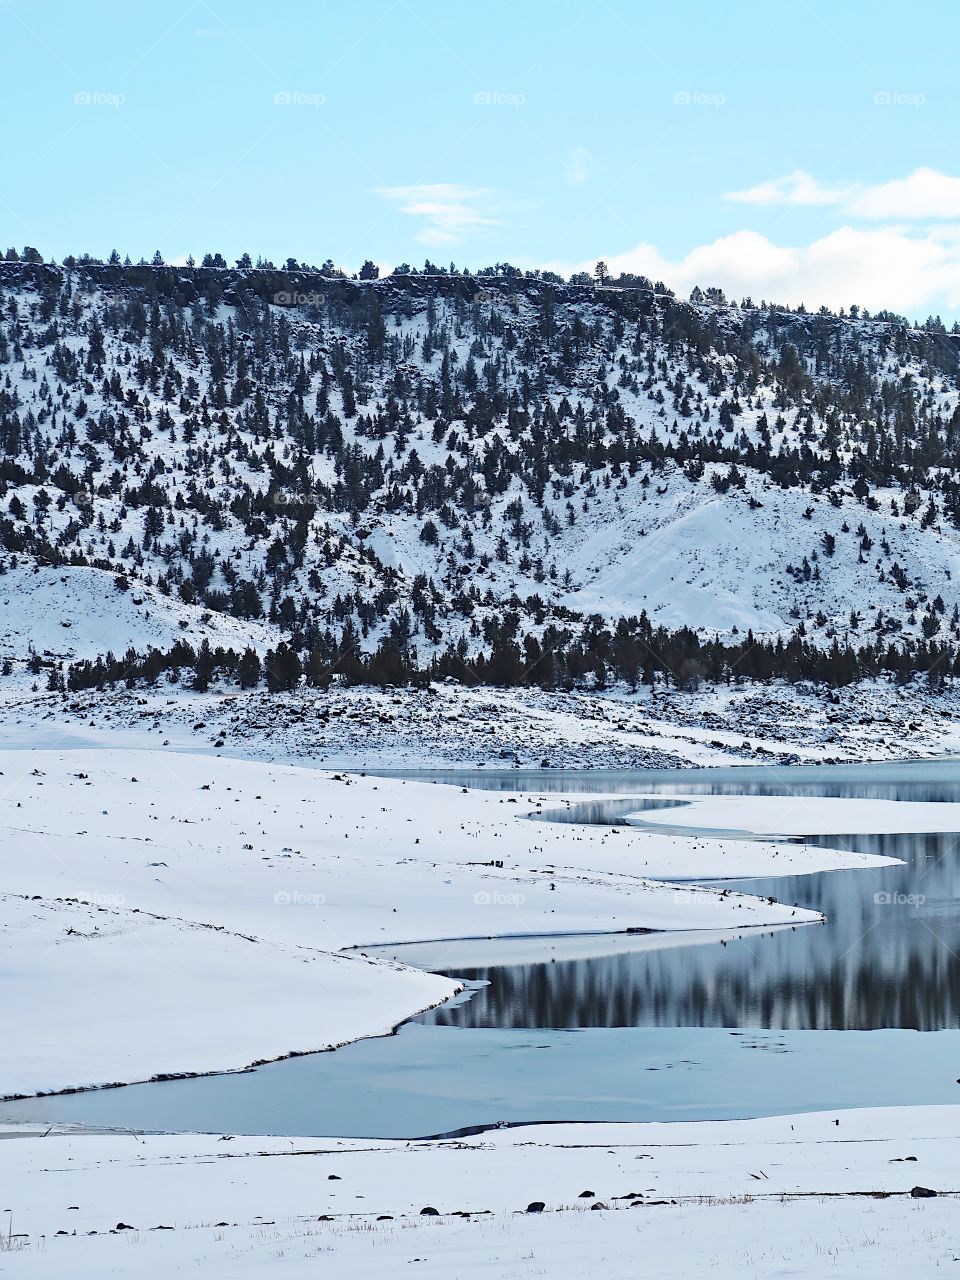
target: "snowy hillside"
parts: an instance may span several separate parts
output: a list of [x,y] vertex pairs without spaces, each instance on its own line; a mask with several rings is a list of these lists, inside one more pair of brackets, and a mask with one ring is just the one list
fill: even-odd
[[[600,517],[596,530],[583,530],[565,560],[585,586],[567,596],[569,606],[614,616],[635,613],[644,607],[654,622],[672,628],[687,626],[708,630],[753,629],[756,633],[786,632],[822,611],[840,630],[849,631],[851,610],[860,614],[856,629],[917,630],[917,608],[904,615],[907,598],[890,573],[896,563],[911,583],[914,601],[939,596],[952,607],[960,598],[960,533],[952,526],[931,529],[847,502],[837,508],[821,496],[769,486],[761,475],[749,475],[744,490],[719,496],[707,482],[691,485],[673,475],[643,507]],[[824,536],[836,538],[833,555],[824,555]],[[873,545],[868,554],[858,555],[865,537]]]
[[593,614],[592,667],[597,627],[646,613],[654,626],[695,628],[705,635],[801,635],[814,646],[960,639],[960,401],[957,344],[942,329],[913,330],[895,317],[810,315],[765,307],[686,303],[646,287],[596,288],[510,274],[397,276],[363,283],[305,271],[0,263],[0,542],[20,566],[0,588],[0,644],[22,653],[24,640],[63,656],[187,642],[260,649],[284,636],[327,669],[339,669],[339,656],[389,645],[414,664],[446,650],[458,661],[514,645],[521,666],[539,659],[522,645],[576,637]]
[[0,656],[22,658],[32,650],[43,656],[64,658],[93,657],[110,651],[122,656],[130,647],[142,652],[149,648],[167,649],[180,640],[197,647],[206,637],[211,644],[263,650],[277,639],[270,627],[250,620],[241,620],[161,594],[155,587],[98,569],[79,567],[41,567],[27,560],[12,567],[0,560],[5,572],[0,573]]

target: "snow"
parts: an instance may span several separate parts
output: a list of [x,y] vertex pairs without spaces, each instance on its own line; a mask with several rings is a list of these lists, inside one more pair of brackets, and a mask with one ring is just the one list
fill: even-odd
[[[378,949],[375,954],[387,956],[400,962],[428,969],[465,970],[502,966],[538,964],[547,959],[558,962],[646,953],[679,947],[699,947],[750,936],[755,930],[749,928],[700,929],[693,931],[669,930],[644,934],[558,935],[547,937],[516,937],[402,944]],[[764,937],[795,928],[794,924],[782,924],[764,929]],[[682,902],[688,890],[686,886],[677,888],[676,900]]]
[[270,627],[183,603],[177,596],[167,596],[135,579],[126,591],[117,586],[118,576],[100,569],[81,567],[42,568],[23,558],[0,576],[0,656],[25,657],[30,650],[59,659],[95,658],[110,652],[121,658],[130,647],[143,654],[151,647],[166,651],[180,640],[198,648],[204,637],[214,646],[242,650],[249,646],[261,653],[276,642],[276,635]]
[[[707,490],[672,487],[669,497],[630,514],[623,520],[607,525],[584,541],[576,561],[578,567],[596,564],[604,566],[588,578],[588,584],[567,602],[584,610],[629,616],[645,608],[654,622],[673,627],[713,628],[728,632],[733,629],[778,632],[788,625],[788,619],[760,600],[771,574],[782,571],[784,553],[794,547],[776,546],[760,533],[758,516],[741,501],[709,495]],[[631,539],[628,524],[640,516],[648,536]],[[632,542],[630,551],[620,544]],[[580,567],[577,577],[586,576]]]
[[[494,1131],[452,1141],[409,1142],[221,1137],[49,1134],[0,1140],[0,1170],[10,1234],[0,1265],[25,1278],[131,1276],[153,1280],[183,1271],[219,1280],[282,1274],[295,1280],[321,1272],[364,1280],[410,1273],[441,1277],[475,1275],[633,1278],[642,1258],[658,1277],[685,1277],[705,1271],[720,1277],[788,1275],[819,1276],[944,1275],[956,1257],[956,1147],[960,1136],[960,1106],[818,1113],[718,1123],[549,1125]],[[939,1193],[925,1200],[909,1195],[917,1185]],[[545,1203],[541,1215],[525,1212],[534,1200]]]
[[[638,502],[628,497],[619,505],[606,494],[596,500],[597,511],[583,518],[583,526],[563,531],[564,546],[556,550],[558,563],[570,568],[577,586],[563,598],[568,607],[609,616],[638,614],[644,608],[654,623],[673,628],[688,626],[710,633],[788,634],[802,617],[815,641],[824,634],[809,623],[820,609],[844,635],[853,609],[862,617],[858,629],[850,632],[851,643],[864,645],[871,637],[868,631],[878,612],[898,618],[904,611],[904,595],[889,573],[896,562],[912,585],[911,596],[955,598],[953,584],[960,576],[960,537],[954,528],[933,529],[889,514],[889,494],[878,512],[849,499],[837,507],[821,495],[769,485],[760,474],[744,469],[746,487],[718,496],[710,483],[711,474],[727,469],[710,467],[701,482],[692,485],[679,471],[668,469]],[[819,569],[819,580],[797,578],[786,570],[788,565],[800,571],[805,556]],[[861,525],[873,546],[864,563],[860,560]],[[836,538],[834,555],[826,555],[823,544],[825,533]]]
[[960,831],[960,803],[922,802],[804,796],[675,796],[670,798],[684,801],[680,807],[631,814],[634,821],[650,821],[661,825],[750,832],[760,835],[813,835],[846,833],[875,834],[950,832]]
[[1,1090],[7,1095],[148,1079],[160,1075],[236,1069],[260,1060],[281,1058],[294,1048],[320,1050],[371,1034],[386,1034],[413,1009],[439,1003],[459,989],[456,983],[427,973],[357,956],[339,956],[305,947],[290,946],[116,907],[109,895],[101,895],[94,905],[28,899],[0,895],[0,963],[5,985]]

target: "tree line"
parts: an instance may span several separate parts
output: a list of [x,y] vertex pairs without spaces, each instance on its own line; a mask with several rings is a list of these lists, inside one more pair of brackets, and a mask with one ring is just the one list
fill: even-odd
[[413,647],[385,637],[372,652],[362,650],[348,627],[338,638],[326,636],[305,651],[283,641],[262,657],[250,646],[241,651],[204,642],[196,649],[182,639],[168,649],[79,660],[63,668],[34,654],[30,666],[36,676],[47,670],[47,689],[67,694],[119,685],[154,685],[164,678],[202,692],[220,680],[247,690],[266,688],[270,693],[293,692],[303,687],[325,689],[332,685],[424,688],[434,681],[558,691],[661,684],[690,692],[701,685],[780,680],[790,683],[815,683],[837,689],[867,678],[888,677],[903,685],[921,674],[933,690],[960,673],[960,646],[930,639],[896,645],[877,639],[859,646],[835,639],[826,650],[797,636],[773,640],[758,638],[748,631],[738,642],[703,638],[691,629],[654,628],[645,617],[621,620],[613,629],[595,621],[576,636],[548,627],[542,636],[521,635],[509,620],[495,632],[490,646],[471,656],[463,644],[449,646],[421,664]]

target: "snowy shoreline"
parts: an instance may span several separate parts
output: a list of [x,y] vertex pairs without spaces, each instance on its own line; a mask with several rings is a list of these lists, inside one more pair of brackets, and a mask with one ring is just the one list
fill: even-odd
[[[640,829],[527,820],[574,803],[571,797],[493,792],[171,752],[104,748],[96,750],[0,750],[0,833],[5,851],[0,889],[0,948],[15,996],[6,1006],[6,1048],[0,1055],[0,1094],[11,1096],[240,1068],[388,1033],[412,1016],[457,993],[460,983],[383,958],[383,945],[494,938],[508,940],[654,932],[728,931],[819,922],[820,912],[726,889],[698,887],[699,879],[779,876],[891,864],[895,860],[798,844],[647,833]],[[960,827],[960,806],[921,807],[930,823]]]
[[935,693],[918,681],[902,687],[888,681],[865,682],[836,691],[782,683],[705,686],[689,691],[658,689],[552,692],[439,683],[427,689],[334,686],[282,695],[223,686],[202,694],[168,681],[133,690],[117,687],[66,695],[32,687],[38,682],[21,675],[0,683],[0,741],[8,745],[101,746],[179,750],[351,771],[474,769],[516,769],[520,774],[545,769],[693,769],[713,767],[904,761],[956,756],[960,751],[960,689],[949,685]]

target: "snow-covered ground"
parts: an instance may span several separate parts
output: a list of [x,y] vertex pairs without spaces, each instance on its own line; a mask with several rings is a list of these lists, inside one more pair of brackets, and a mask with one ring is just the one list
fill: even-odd
[[111,894],[92,895],[96,906],[48,898],[26,900],[5,893],[0,898],[0,956],[4,985],[2,1091],[32,1093],[71,1086],[131,1081],[190,1069],[229,1070],[265,1058],[278,1058],[299,1047],[328,1048],[369,1034],[385,1034],[415,1008],[441,1002],[459,989],[455,982],[415,969],[281,943],[114,906]]
[[759,835],[780,836],[835,834],[846,832],[865,834],[923,833],[945,831],[944,822],[958,823],[956,830],[960,830],[960,804],[798,796],[675,796],[683,802],[676,807],[633,813],[630,818],[668,826],[703,828],[708,831],[746,830]]
[[808,1114],[760,1120],[692,1124],[554,1125],[491,1132],[454,1141],[418,1142],[53,1134],[0,1140],[0,1165],[6,1237],[0,1250],[0,1272],[36,1280],[124,1275],[154,1280],[183,1272],[214,1280],[326,1274],[363,1280],[401,1275],[631,1278],[644,1271],[658,1277],[879,1276],[941,1277],[955,1270],[960,1106]]

